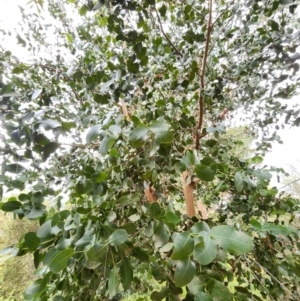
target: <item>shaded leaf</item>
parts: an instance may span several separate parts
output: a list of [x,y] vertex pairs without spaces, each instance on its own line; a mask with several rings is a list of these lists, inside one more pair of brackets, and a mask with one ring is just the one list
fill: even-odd
[[38,247],[40,243],[40,239],[37,237],[36,233],[32,232],[27,232],[29,233],[26,233],[24,237],[25,243],[29,250],[34,250]]
[[70,248],[69,248],[56,253],[55,255],[52,259],[49,265],[49,268],[52,272],[57,273],[66,268],[69,260],[73,255],[74,254],[74,250]]
[[204,231],[203,231],[199,233],[200,237],[200,242],[196,245],[194,249],[193,256],[194,260],[201,264],[202,265],[206,265],[212,262],[217,257],[217,253],[218,251],[216,243],[213,241],[208,233]]
[[193,251],[194,247],[194,242],[192,238],[191,237],[189,232],[181,232],[183,233],[178,233],[175,235],[174,242],[174,250],[172,255],[171,258],[175,260],[187,258]]
[[214,178],[215,174],[215,170],[205,165],[199,164],[201,165],[196,165],[195,170],[196,175],[202,180],[205,181],[212,181]]
[[211,229],[210,234],[213,239],[217,242],[217,244],[225,250],[236,255],[239,255],[244,254],[249,252],[253,249],[254,245],[252,238],[250,237],[246,234],[242,232],[234,230],[234,229],[229,226],[225,225],[221,225],[215,227]]
[[132,146],[136,148],[140,147],[144,145],[146,141],[149,137],[150,132],[148,128],[144,126],[139,126],[129,133],[129,142],[131,145]]
[[99,124],[97,124],[90,128],[86,135],[86,143],[90,143],[98,137],[101,129],[101,125]]
[[61,127],[61,123],[55,120],[49,119],[44,119],[46,120],[42,120],[36,123],[40,126],[47,130],[51,129],[55,129],[56,128]]
[[11,212],[22,207],[22,203],[21,203],[18,201],[9,201],[7,202],[2,205],[1,210],[7,212]]
[[235,186],[237,191],[240,192],[243,190],[244,184],[244,180],[240,172],[236,172],[235,175],[234,180]]
[[12,173],[13,173],[17,174],[22,172],[26,170],[25,167],[18,163],[13,163],[11,164],[6,164],[5,167],[5,171]]
[[108,242],[113,246],[118,246],[122,244],[128,240],[128,235],[126,230],[122,229],[118,229],[112,233],[108,239]]
[[129,289],[132,281],[133,279],[133,271],[130,260],[128,258],[124,258],[122,262],[120,267],[121,281],[122,285],[124,289],[125,290]]
[[195,275],[196,271],[196,266],[194,262],[189,258],[182,260],[177,263],[174,276],[175,284],[177,287],[181,287],[186,285],[191,282]]

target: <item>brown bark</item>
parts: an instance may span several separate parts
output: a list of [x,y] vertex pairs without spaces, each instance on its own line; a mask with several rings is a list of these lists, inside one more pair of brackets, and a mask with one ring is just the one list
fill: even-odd
[[196,212],[194,202],[194,196],[193,192],[195,187],[195,184],[191,179],[190,183],[187,184],[187,180],[190,176],[188,172],[189,171],[184,171],[182,175],[183,185],[183,189],[185,201],[186,209],[186,214],[190,217],[196,216]]
[[150,203],[156,202],[158,200],[157,196],[155,192],[155,189],[152,187],[148,187],[150,188],[144,189],[145,194],[147,198]]
[[131,119],[128,113],[127,106],[123,99],[121,99],[121,105],[123,116],[125,117],[127,121],[130,121]]
[[197,208],[200,213],[203,220],[209,219],[208,218],[208,214],[206,209],[203,203],[201,203],[203,202],[199,200],[198,202],[197,200]]

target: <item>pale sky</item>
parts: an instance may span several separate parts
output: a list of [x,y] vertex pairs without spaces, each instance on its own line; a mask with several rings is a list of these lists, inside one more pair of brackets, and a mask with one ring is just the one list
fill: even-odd
[[[300,128],[286,126],[286,129],[278,131],[284,143],[282,144],[274,143],[273,150],[266,157],[264,162],[266,164],[284,168],[288,168],[290,164],[291,165],[300,168],[299,164],[300,158],[300,152],[298,148],[300,148]],[[23,54],[22,57],[26,57],[26,52],[22,46],[17,45],[13,29],[20,28],[21,21],[21,15],[19,12],[18,5],[22,5],[26,4],[29,0],[0,0],[2,3],[0,13],[0,29],[4,29],[5,31],[10,30],[12,31],[12,37],[6,36],[5,35],[5,39],[1,41],[2,46],[7,47],[14,53]],[[293,98],[293,102],[300,102],[300,95]],[[35,8],[29,10],[32,12],[36,11]]]

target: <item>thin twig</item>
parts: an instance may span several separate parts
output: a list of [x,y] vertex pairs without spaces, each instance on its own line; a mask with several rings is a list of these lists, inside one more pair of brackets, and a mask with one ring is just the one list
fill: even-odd
[[271,273],[263,266],[260,263],[253,259],[249,257],[248,258],[248,259],[257,264],[272,278],[287,292],[292,296],[295,298],[297,298],[297,296],[296,296],[283,284]]
[[[63,71],[59,69],[54,68],[50,66],[39,64],[40,67],[53,71],[56,71],[57,73],[58,74],[63,74],[64,81],[65,80],[67,82],[72,91],[75,96],[76,99],[81,103],[82,103],[82,99],[77,92],[70,84],[70,82],[68,76],[64,74],[63,73]],[[51,79],[53,78],[52,76]]]
[[157,15],[158,23],[159,21],[159,26],[158,26],[161,32],[170,45],[172,46],[176,53],[182,57],[183,57],[183,55],[178,49],[172,42],[169,38],[165,32],[163,28],[159,14],[155,6],[154,5],[154,9]]
[[64,79],[66,80],[75,96],[77,100],[81,103],[82,103],[82,99],[77,92],[70,84],[69,78],[65,75],[63,75]]
[[223,15],[234,2],[236,0],[232,0],[222,12],[216,19],[213,23],[212,25],[212,29],[214,26],[217,22]]
[[205,86],[204,78],[207,60],[209,45],[210,38],[212,27],[212,0],[209,0],[209,13],[207,25],[207,31],[205,48],[202,63],[202,67],[200,71],[200,79],[199,100],[199,118],[196,130],[195,139],[195,149],[198,150],[200,146],[200,132],[202,128],[204,111],[204,102],[203,98],[202,93],[201,93]]

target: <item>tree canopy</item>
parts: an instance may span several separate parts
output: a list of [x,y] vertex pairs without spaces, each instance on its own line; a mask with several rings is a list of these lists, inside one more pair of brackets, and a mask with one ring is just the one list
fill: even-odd
[[[1,191],[7,196],[12,190],[16,195],[0,203],[1,210],[13,213],[16,217],[39,221],[39,229],[22,236],[17,244],[1,251],[19,256],[32,252],[38,279],[25,290],[25,300],[110,300],[120,291],[145,291],[154,300],[300,300],[299,230],[290,226],[299,207],[298,199],[278,194],[277,188],[270,186],[271,172],[281,172],[275,167],[263,167],[263,155],[271,148],[273,140],[281,140],[275,132],[280,128],[300,125],[299,107],[290,99],[299,92],[300,24],[298,3],[292,0],[244,0],[238,1],[186,0],[182,1],[134,0],[32,0],[30,9],[21,8],[23,27],[16,32],[2,31],[2,37],[15,35],[17,41],[31,56],[25,57],[0,46],[1,94],[0,105],[2,174],[0,178]],[[259,137],[255,150],[245,157],[245,153],[236,151],[242,143],[240,135],[227,134],[231,118],[247,118],[245,130],[249,136]],[[161,284],[160,292],[152,288],[151,280]]]

